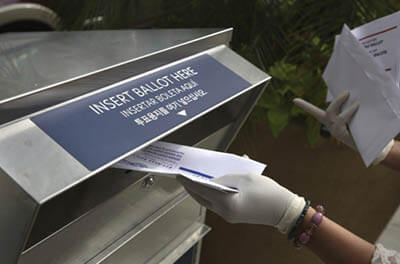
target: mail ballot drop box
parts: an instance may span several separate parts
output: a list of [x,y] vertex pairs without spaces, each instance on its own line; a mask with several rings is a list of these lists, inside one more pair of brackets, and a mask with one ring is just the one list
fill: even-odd
[[15,33],[0,34],[0,263],[7,264],[86,263],[90,264],[151,263],[176,263],[184,254],[186,263],[197,263],[199,259],[200,241],[209,229],[204,223],[205,210],[187,195],[182,186],[175,179],[112,168],[113,164],[157,140],[223,151],[227,148],[249,113],[270,77],[228,48],[233,29],[222,29],[161,30]]

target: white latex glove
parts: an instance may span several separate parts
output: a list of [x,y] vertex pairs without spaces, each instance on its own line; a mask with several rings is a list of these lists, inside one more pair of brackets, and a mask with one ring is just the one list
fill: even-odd
[[287,233],[294,224],[301,213],[305,205],[305,200],[283,187],[273,180],[263,175],[226,175],[212,180],[218,183],[238,189],[239,193],[223,193],[191,181],[183,177],[179,176],[177,178],[193,198],[201,204],[221,216],[227,221],[231,223],[246,223],[270,225],[276,227],[283,233]]
[[295,98],[293,102],[299,107],[310,114],[320,122],[325,125],[333,136],[351,148],[356,149],[354,141],[351,134],[347,127],[348,123],[359,108],[359,103],[357,102],[353,103],[350,107],[342,111],[342,107],[349,97],[350,93],[346,90],[333,100],[329,106],[326,111],[325,111],[310,103],[300,98]]
[[[342,107],[349,97],[350,93],[348,91],[344,91],[331,102],[326,111],[325,111],[310,103],[300,98],[295,98],[293,102],[298,106],[311,115],[327,127],[331,134],[340,141],[355,150],[357,149],[352,136],[348,129],[347,125],[350,121],[359,108],[359,102],[354,102],[351,106],[344,110],[342,110]],[[392,139],[373,162],[373,166],[377,164],[384,160],[390,151],[394,143]]]

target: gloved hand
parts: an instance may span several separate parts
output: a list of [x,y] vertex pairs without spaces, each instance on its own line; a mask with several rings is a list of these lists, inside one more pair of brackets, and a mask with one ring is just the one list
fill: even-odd
[[226,175],[212,180],[224,185],[238,189],[239,193],[224,193],[207,187],[189,180],[181,176],[176,177],[180,181],[187,191],[194,199],[207,208],[223,217],[227,221],[231,223],[246,223],[270,225],[276,227],[283,233],[287,233],[294,224],[301,213],[305,205],[305,200],[283,187],[273,180],[263,175],[234,175]]
[[293,102],[299,107],[310,114],[319,121],[326,126],[332,135],[340,141],[352,148],[356,149],[354,141],[350,132],[347,127],[348,122],[349,122],[358,109],[359,103],[357,102],[353,103],[350,107],[345,110],[341,111],[342,106],[346,102],[350,94],[347,90],[333,100],[329,106],[326,111],[325,111],[310,103],[300,98],[295,98]]
[[[310,103],[300,98],[295,98],[293,102],[302,109],[310,114],[319,121],[326,126],[332,135],[340,141],[355,150],[357,149],[352,136],[350,132],[347,127],[347,125],[357,111],[359,107],[359,103],[355,102],[349,107],[342,111],[342,107],[349,97],[350,93],[348,91],[344,91],[332,101],[326,111],[325,111]],[[373,162],[373,166],[377,164],[384,160],[390,151],[394,143],[392,139]]]

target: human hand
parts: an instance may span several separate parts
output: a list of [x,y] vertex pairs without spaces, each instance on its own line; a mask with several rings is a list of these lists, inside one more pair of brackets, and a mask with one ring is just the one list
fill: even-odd
[[245,175],[232,174],[213,179],[214,182],[238,189],[238,193],[224,193],[207,187],[189,180],[181,176],[176,177],[192,197],[201,204],[221,216],[227,221],[231,223],[246,223],[270,225],[276,227],[283,233],[287,233],[301,213],[305,205],[304,198],[298,196],[268,177],[261,175],[255,175],[253,174]]
[[306,111],[320,122],[325,125],[333,136],[351,148],[356,149],[355,143],[351,134],[347,127],[347,125],[351,119],[357,111],[359,107],[359,102],[354,102],[351,106],[344,110],[341,109],[344,103],[348,100],[350,94],[347,90],[333,100],[329,106],[326,111],[325,111],[310,103],[300,98],[295,98],[293,101],[296,105]]
[[[293,101],[295,104],[310,114],[319,121],[326,126],[332,135],[339,140],[356,151],[357,149],[352,136],[348,129],[347,125],[357,111],[359,107],[359,103],[355,102],[349,107],[342,111],[341,109],[343,105],[347,100],[350,94],[348,91],[344,91],[344,92],[334,99],[329,106],[326,111],[325,111],[310,103],[300,98],[295,98]],[[393,146],[394,140],[392,139],[384,148],[380,154],[376,158],[372,163],[374,165],[378,164],[385,159]]]

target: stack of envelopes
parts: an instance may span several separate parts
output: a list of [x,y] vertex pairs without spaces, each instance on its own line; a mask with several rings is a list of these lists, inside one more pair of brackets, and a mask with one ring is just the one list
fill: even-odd
[[360,107],[349,125],[353,138],[365,164],[369,166],[388,143],[392,139],[400,132],[400,90],[399,86],[400,74],[399,60],[400,50],[398,43],[400,39],[400,12],[398,12],[351,30],[345,24],[340,35],[336,36],[334,51],[325,70],[323,77],[328,87],[328,100],[339,95],[343,91],[350,91],[350,97],[344,106],[344,109],[356,101],[360,102]]

